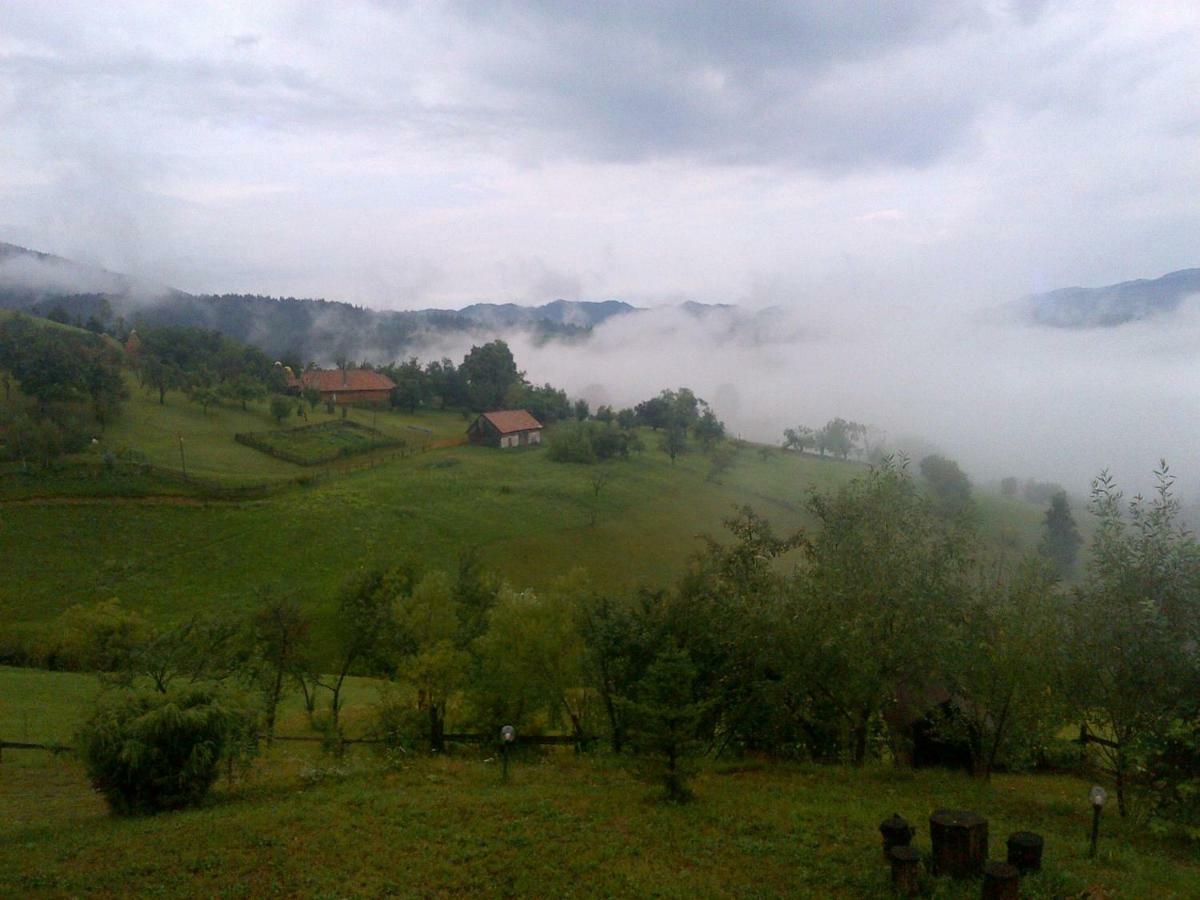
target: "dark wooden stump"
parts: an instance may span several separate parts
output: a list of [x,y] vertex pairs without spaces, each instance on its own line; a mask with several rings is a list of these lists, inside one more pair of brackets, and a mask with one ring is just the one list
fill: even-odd
[[916,830],[896,812],[892,817],[883,821],[879,827],[883,842],[883,852],[885,860],[890,862],[890,850],[894,847],[909,846]]
[[914,848],[907,845],[893,847],[888,854],[892,869],[891,874],[893,889],[898,895],[908,897],[917,896],[920,891],[920,853]]
[[982,871],[988,855],[988,821],[981,816],[970,811],[938,810],[930,816],[930,838],[932,846],[932,871],[937,875],[949,875],[955,878],[977,877]]
[[1022,831],[1011,834],[1007,840],[1007,861],[1018,868],[1022,875],[1032,871],[1040,871],[1044,844],[1042,836],[1032,832]]
[[983,900],[1019,900],[1019,877],[1020,873],[1016,866],[1008,863],[997,861],[990,861],[984,868],[984,877],[981,896]]

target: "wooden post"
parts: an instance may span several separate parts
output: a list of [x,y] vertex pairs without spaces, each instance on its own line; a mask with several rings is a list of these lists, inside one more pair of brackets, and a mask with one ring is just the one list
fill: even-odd
[[1017,867],[1008,863],[997,861],[990,861],[984,868],[984,877],[981,896],[983,900],[1019,900],[1019,877],[1020,873]]
[[901,845],[892,847],[889,853],[889,860],[891,864],[891,876],[893,889],[898,895],[908,897],[917,896],[920,892],[920,869],[919,865],[920,855],[916,849],[907,845]]
[[1022,831],[1011,834],[1007,840],[1007,861],[1016,866],[1022,875],[1032,871],[1040,871],[1044,842],[1042,836],[1032,832]]
[[974,812],[957,810],[937,810],[930,816],[930,836],[932,847],[931,863],[934,874],[962,878],[976,877],[981,874],[988,855],[988,821]]

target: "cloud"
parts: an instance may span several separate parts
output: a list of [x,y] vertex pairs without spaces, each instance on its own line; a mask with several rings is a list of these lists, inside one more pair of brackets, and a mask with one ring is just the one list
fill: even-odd
[[[644,370],[638,389],[688,382],[738,400],[748,430],[794,408],[807,418],[850,414],[911,432],[987,434],[989,409],[1004,413],[998,433],[1089,468],[1117,457],[1104,434],[1091,455],[1078,428],[1056,438],[1055,420],[1104,422],[1141,468],[1156,438],[1172,449],[1174,415],[1142,422],[1135,393],[1169,396],[1193,413],[1191,374],[1169,360],[1193,360],[1164,333],[1133,330],[1106,338],[1014,334],[978,312],[1064,284],[1101,285],[1197,265],[1200,116],[1190,99],[1200,81],[1200,7],[1190,0],[1137,4],[1087,0],[944,0],[885,3],[497,0],[448,4],[415,2],[181,4],[10,1],[0,4],[0,238],[189,290],[318,296],[392,308],[610,297],[645,306],[694,300],[780,309],[758,340],[732,339],[719,319],[675,322],[680,342],[646,319],[667,350],[648,348],[636,332],[608,344],[602,333],[579,388]],[[531,347],[534,363],[574,379],[569,359]],[[1114,384],[1101,363],[1116,357],[1124,367]],[[1123,400],[1108,407],[1097,384]],[[978,440],[979,460],[999,455]]]
[[607,320],[586,344],[565,346],[510,335],[517,360],[533,382],[551,381],[575,396],[596,396],[597,373],[601,373],[607,402],[629,406],[664,389],[688,386],[711,402],[735,434],[777,444],[784,428],[800,423],[818,427],[835,415],[882,427],[893,440],[915,434],[944,448],[980,482],[1010,475],[1058,480],[1081,494],[1100,469],[1111,468],[1121,484],[1145,486],[1160,457],[1166,456],[1189,494],[1200,481],[1200,455],[1194,441],[1194,423],[1200,420],[1200,297],[1171,318],[1124,325],[1123,332],[1041,329],[999,319],[982,323],[976,315],[943,315],[915,310],[909,317],[848,326],[805,313],[778,311],[774,329],[758,334],[726,313],[697,317],[669,308]]

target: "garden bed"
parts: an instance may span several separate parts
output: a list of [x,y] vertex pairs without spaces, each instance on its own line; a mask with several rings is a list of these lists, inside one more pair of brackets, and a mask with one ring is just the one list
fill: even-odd
[[407,442],[401,438],[393,437],[350,420],[341,420],[275,431],[234,434],[234,439],[240,443],[285,461],[304,466],[317,465],[381,448],[405,446]]

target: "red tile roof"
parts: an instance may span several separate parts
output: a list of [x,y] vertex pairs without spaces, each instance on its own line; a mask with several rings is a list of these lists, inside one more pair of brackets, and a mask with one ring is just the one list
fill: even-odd
[[377,391],[383,390],[390,391],[395,387],[394,382],[386,376],[371,370],[349,369],[344,372],[338,368],[334,370],[314,370],[303,372],[300,377],[300,384],[305,387],[311,386],[322,392]]
[[544,426],[526,410],[506,410],[488,412],[481,414],[502,434],[506,434],[530,430],[540,429]]

